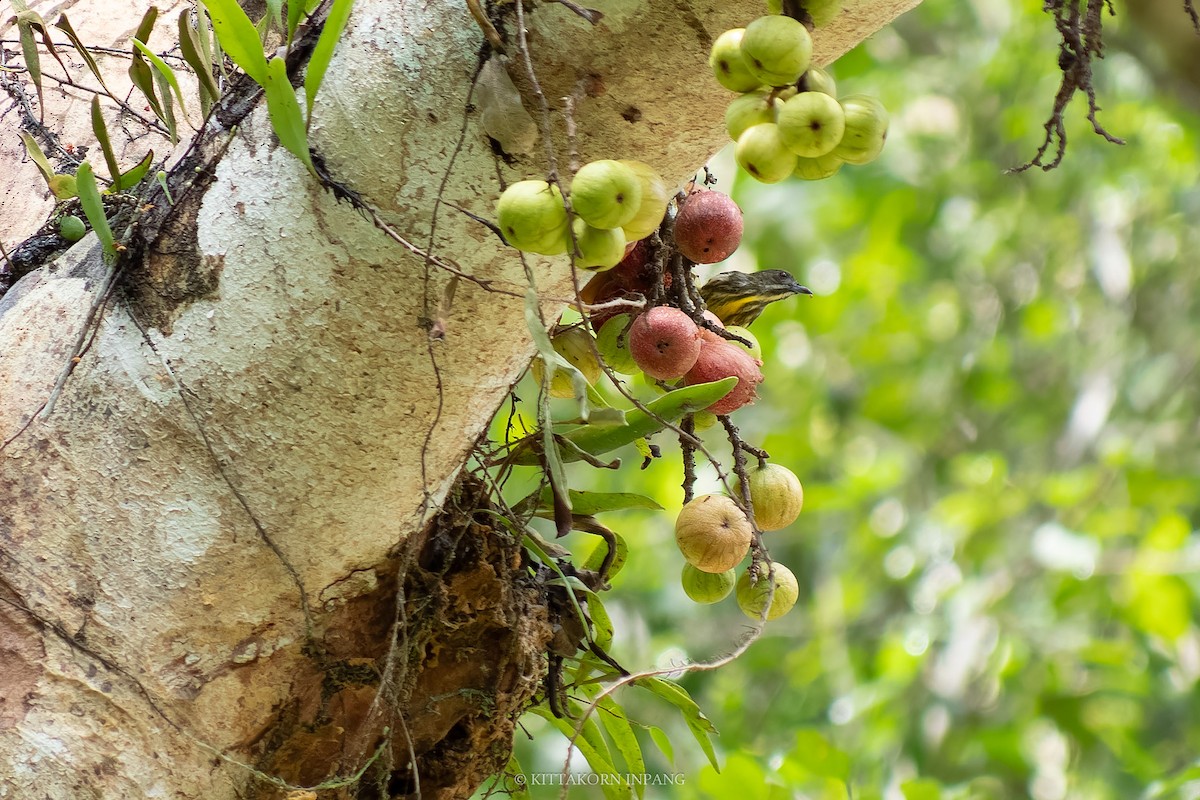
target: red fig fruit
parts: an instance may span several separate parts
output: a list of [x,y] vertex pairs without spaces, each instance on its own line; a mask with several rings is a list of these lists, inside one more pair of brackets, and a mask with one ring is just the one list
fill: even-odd
[[719,342],[704,340],[698,359],[687,373],[685,382],[689,385],[711,382],[731,376],[739,377],[738,383],[726,396],[706,409],[715,414],[724,415],[753,402],[756,397],[756,386],[764,380],[758,362],[743,349],[723,340]]
[[743,232],[743,218],[741,210],[731,198],[719,192],[704,190],[692,193],[683,203],[677,215],[674,225],[674,237],[679,250],[685,257],[697,263],[714,263],[724,260],[738,248]]
[[695,364],[701,349],[701,331],[686,313],[674,307],[658,306],[647,311],[636,318],[628,335],[629,349],[637,365],[647,376],[663,380],[673,380],[684,376]]

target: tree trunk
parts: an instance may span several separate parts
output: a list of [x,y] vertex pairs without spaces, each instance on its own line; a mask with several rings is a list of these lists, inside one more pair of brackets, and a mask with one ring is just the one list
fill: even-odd
[[[522,567],[520,546],[480,515],[481,487],[459,477],[470,451],[532,352],[522,310],[526,281],[516,253],[462,210],[490,218],[500,184],[547,173],[543,146],[513,157],[496,157],[468,100],[484,38],[461,2],[358,0],[314,111],[309,141],[332,177],[364,197],[408,241],[487,283],[460,280],[451,304],[442,303],[449,274],[383,235],[370,221],[325,190],[277,143],[253,85],[239,82],[193,143],[173,156],[172,205],[156,194],[133,232],[114,295],[49,415],[37,413],[70,359],[107,272],[92,235],[0,297],[0,443],[0,523],[0,797],[234,798],[282,796],[285,789],[332,781],[320,797],[416,796],[462,798],[507,759],[515,717],[539,688],[554,608]],[[574,92],[579,158],[639,157],[680,183],[723,144],[722,110],[729,96],[712,81],[705,60],[713,37],[762,13],[761,1],[656,3],[612,0],[594,28],[562,5],[542,4],[528,15],[529,41],[544,94],[557,111]],[[819,61],[827,63],[918,0],[862,0],[816,36]],[[566,259],[543,259],[532,265],[549,319],[572,292]],[[503,25],[529,111],[540,116],[516,50],[514,6],[503,5]],[[569,166],[561,116],[555,114],[560,172]],[[43,184],[32,178],[24,191],[41,202]]]

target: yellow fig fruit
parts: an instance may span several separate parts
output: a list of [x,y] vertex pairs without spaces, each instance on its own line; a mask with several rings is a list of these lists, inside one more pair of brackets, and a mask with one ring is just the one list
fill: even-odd
[[761,531],[772,531],[787,527],[797,519],[802,509],[804,496],[801,482],[792,471],[778,464],[767,463],[761,467],[752,470],[748,476],[751,500],[756,524]]
[[[755,583],[751,582],[749,570],[742,573],[736,584],[736,597],[738,605],[747,616],[756,620],[761,619],[770,591],[770,582],[767,578],[767,564],[761,563],[759,567],[759,578]],[[798,582],[791,570],[776,561],[773,565],[775,576],[775,590],[765,617],[769,621],[779,618],[793,608],[798,598],[799,592]]]
[[676,522],[676,542],[685,559],[701,571],[713,573],[723,573],[735,567],[748,553],[753,533],[751,526],[745,515],[731,498],[721,495],[704,495],[694,499],[682,508]]

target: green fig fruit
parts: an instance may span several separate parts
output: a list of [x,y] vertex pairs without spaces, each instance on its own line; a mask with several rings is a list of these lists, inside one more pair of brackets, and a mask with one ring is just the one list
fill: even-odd
[[637,213],[642,200],[641,180],[633,170],[615,160],[605,159],[591,162],[580,168],[571,182],[570,197],[573,211],[590,225],[605,229],[617,228],[631,221]]
[[833,21],[840,13],[842,9],[842,0],[805,0],[804,5],[805,9],[813,19],[814,26],[822,27]]
[[887,111],[878,99],[864,94],[855,94],[842,98],[841,103],[845,117],[845,128],[842,139],[832,153],[847,163],[858,165],[869,163],[878,157],[885,143],[889,119]]
[[[770,582],[767,578],[767,565],[760,562],[758,582],[751,583],[749,571],[743,572],[736,583],[736,596],[738,605],[747,616],[756,620],[761,619],[770,591]],[[775,579],[775,590],[766,613],[766,620],[774,620],[784,615],[794,607],[799,595],[798,581],[790,569],[775,561],[774,565]]]
[[780,15],[768,15],[757,19],[747,25],[741,40],[741,53],[751,74],[766,86],[783,86],[795,83],[809,67],[812,54],[812,40],[805,26],[793,18]]
[[604,271],[613,267],[625,256],[625,236],[621,228],[605,229],[595,227],[588,224],[581,218],[577,218],[572,222],[577,252],[574,262],[577,267],[598,271]]
[[83,222],[78,216],[72,215],[65,215],[60,218],[58,228],[60,237],[70,242],[76,242],[83,238],[86,232],[86,228]]
[[751,74],[748,66],[743,57],[740,45],[744,31],[742,27],[723,32],[716,40],[710,53],[709,63],[718,82],[726,88],[736,92],[747,92],[759,87],[762,83]]
[[845,114],[839,102],[829,95],[819,92],[803,92],[786,101],[778,112],[777,123],[782,141],[789,150],[799,156],[815,158],[832,152],[842,139],[845,128]]
[[597,348],[604,362],[615,372],[627,375],[635,374],[639,369],[629,348],[628,334],[631,318],[630,314],[620,314],[606,321],[597,333]]
[[778,125],[771,123],[760,123],[749,128],[739,137],[735,150],[735,158],[739,164],[756,179],[764,183],[777,183],[789,177],[795,169],[796,157],[784,144],[780,135]]
[[505,239],[509,244],[521,250],[546,255],[557,255],[567,252],[569,246],[568,219],[559,188],[542,180],[527,180],[511,184],[502,194],[497,204],[498,224]]
[[838,172],[844,162],[832,151],[831,153],[815,158],[798,157],[796,167],[793,173],[794,177],[804,180],[821,180],[832,176]]
[[829,72],[817,66],[810,66],[799,81],[800,92],[821,92],[835,98],[837,97],[836,82]]
[[772,89],[761,89],[756,91],[744,94],[730,102],[725,111],[726,130],[730,138],[735,142],[747,128],[757,124],[775,122],[778,109],[782,106],[782,101],[774,97]]
[[642,191],[641,201],[632,219],[628,222],[622,225],[627,243],[645,238],[658,229],[666,213],[666,208],[673,194],[663,179],[654,169],[644,162],[635,160],[622,160],[618,162],[629,168],[639,179]]
[[748,478],[751,500],[757,527],[763,531],[778,530],[788,526],[798,518],[803,506],[804,495],[801,483],[796,475],[787,468],[777,464],[768,463],[751,471]]
[[681,585],[688,597],[696,603],[705,604],[712,604],[718,602],[726,597],[733,591],[736,581],[736,573],[733,568],[721,573],[711,573],[702,571],[689,563],[685,563],[681,575]]

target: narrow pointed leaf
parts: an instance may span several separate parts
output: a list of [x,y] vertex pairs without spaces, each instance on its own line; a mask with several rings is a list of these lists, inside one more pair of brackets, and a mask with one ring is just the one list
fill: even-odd
[[283,0],[266,0],[267,13],[265,18],[268,22],[268,31],[271,26],[283,31],[282,10],[282,6]]
[[220,92],[212,72],[212,64],[202,53],[202,48],[197,31],[190,23],[189,16],[189,11],[185,9],[180,15],[178,20],[179,40],[181,52],[186,62],[196,75],[203,93],[207,93],[211,102],[219,98]]
[[146,175],[152,163],[154,155],[153,151],[149,151],[138,164],[126,172],[121,174],[110,189],[110,191],[122,191],[137,185]]
[[289,47],[293,39],[295,31],[305,14],[305,5],[303,0],[288,0],[287,7],[287,42]]
[[26,68],[35,87],[39,102],[39,120],[44,121],[44,103],[39,52],[33,37],[32,27],[30,22],[19,14],[17,20],[19,37]]
[[670,764],[674,765],[674,749],[669,737],[662,729],[654,726],[649,726],[648,731],[653,741],[658,748],[667,759]]
[[302,162],[311,172],[315,174],[307,142],[307,132],[295,91],[289,81],[284,60],[279,58],[273,58],[267,68],[267,79],[264,86],[272,126],[282,145]]
[[178,142],[177,122],[173,110],[173,103],[169,84],[163,74],[155,71],[153,76],[158,92],[162,99],[162,120],[168,129],[170,140],[173,145]]
[[134,38],[143,42],[148,41],[151,34],[158,15],[158,8],[152,5],[144,14],[135,33]]
[[265,86],[268,81],[268,66],[261,42],[252,22],[235,0],[202,0],[211,17],[215,33],[222,48],[244,72],[261,85]]
[[[571,490],[570,494],[573,512],[582,515],[592,515],[607,511],[635,509],[663,510],[662,506],[650,497],[634,493],[614,493]],[[550,497],[548,488],[544,488],[539,497],[538,510],[549,508]]]
[[[600,730],[593,718],[589,717],[583,724],[580,734],[575,740],[575,746],[585,758],[594,772],[606,777],[600,785],[607,800],[622,800],[633,797],[630,788],[620,779],[612,760],[612,756]],[[529,710],[542,717],[569,739],[576,733],[572,720],[556,718],[544,705],[540,705]],[[578,703],[570,703],[571,713],[578,718],[583,712]]]
[[85,45],[81,41],[71,25],[66,15],[62,14],[54,25],[64,32],[77,52],[87,65],[90,71],[102,88],[108,91],[103,75],[99,68],[97,63]]
[[[624,761],[627,774],[640,775],[645,773],[645,765],[640,745],[629,721],[623,709],[610,695],[601,700],[595,713],[614,746]],[[639,797],[643,797],[644,785],[640,782],[634,787]]]
[[48,184],[55,175],[53,168],[45,155],[31,135],[20,131],[19,136],[24,145],[29,156],[42,173]]
[[[579,449],[592,455],[598,455],[618,448],[650,435],[690,413],[703,409],[725,396],[736,385],[737,377],[730,377],[718,381],[676,389],[646,404],[649,413],[637,409],[626,412],[626,424],[621,426],[599,425],[583,425],[561,433]],[[527,440],[513,451],[512,463],[524,466],[538,464],[538,454]],[[579,460],[580,456],[567,451],[563,457],[568,462]]]
[[307,114],[310,120],[315,97],[323,80],[336,46],[348,21],[354,0],[334,0],[326,18],[322,31],[314,48],[306,71],[305,88],[307,107]]
[[98,95],[93,95],[91,106],[91,119],[93,132],[99,143],[109,173],[114,184],[118,181],[121,173],[115,154],[112,147],[106,124],[103,117]]
[[79,166],[76,176],[76,181],[81,205],[88,220],[99,240],[106,256],[111,259],[115,256],[114,237],[106,217],[102,199],[89,163],[85,162]]
[[[174,93],[178,101],[183,116],[187,121],[187,112],[183,94],[174,71],[160,58],[155,54],[141,41],[134,39],[133,44],[152,64],[162,78]],[[167,92],[163,92],[165,98]]]

